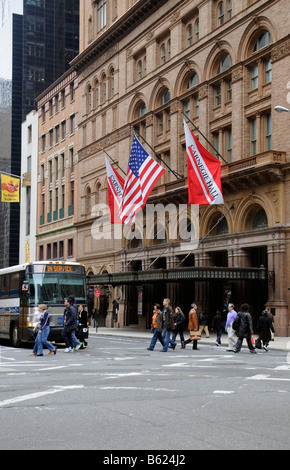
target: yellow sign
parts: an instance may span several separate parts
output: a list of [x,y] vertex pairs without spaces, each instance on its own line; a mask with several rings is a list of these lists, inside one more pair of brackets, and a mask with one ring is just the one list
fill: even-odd
[[20,179],[11,177],[11,176],[3,174],[1,174],[1,201],[4,202],[8,202],[10,203],[15,202],[19,202],[20,186]]

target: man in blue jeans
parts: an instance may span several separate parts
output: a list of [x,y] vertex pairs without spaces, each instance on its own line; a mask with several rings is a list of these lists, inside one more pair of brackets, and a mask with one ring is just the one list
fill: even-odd
[[168,352],[169,342],[172,346],[174,351],[177,343],[173,340],[171,338],[171,333],[174,329],[174,313],[172,308],[170,304],[170,299],[166,298],[163,301],[163,306],[164,306],[162,314],[163,324],[164,340],[164,344],[163,348],[160,352]]

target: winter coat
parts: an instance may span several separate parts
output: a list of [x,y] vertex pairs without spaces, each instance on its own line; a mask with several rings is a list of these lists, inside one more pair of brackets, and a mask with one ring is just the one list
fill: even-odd
[[194,330],[198,330],[198,318],[196,313],[194,309],[192,309],[189,313],[188,330],[190,331]]
[[216,331],[220,331],[223,327],[223,319],[221,315],[216,315],[213,319],[212,328]]
[[64,319],[65,327],[66,331],[72,331],[77,329],[77,323],[78,313],[76,307],[72,305],[69,305],[65,310],[64,315]]
[[174,323],[176,324],[175,329],[175,331],[183,331],[184,329],[184,324],[185,318],[183,314],[179,313],[178,313],[175,318],[175,319]]
[[272,319],[267,315],[263,315],[259,318],[257,326],[257,331],[259,334],[259,338],[264,342],[269,342],[271,339],[271,330],[274,334],[275,331],[273,325]]
[[166,331],[173,331],[174,329],[174,313],[172,308],[169,304],[166,308],[165,306],[162,313],[162,317],[165,309],[166,309],[165,314],[165,327]]
[[250,313],[248,312],[240,311],[237,316],[236,318],[239,317],[239,327],[236,333],[237,337],[240,338],[245,338],[250,336],[252,331],[253,331],[252,318]]

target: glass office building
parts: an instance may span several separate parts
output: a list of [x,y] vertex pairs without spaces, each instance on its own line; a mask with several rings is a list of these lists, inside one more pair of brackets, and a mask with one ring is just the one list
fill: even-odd
[[[27,114],[36,108],[34,99],[47,88],[69,68],[70,61],[79,53],[79,0],[2,0],[0,6],[0,104],[0,171],[9,172],[20,176],[21,168],[21,124]],[[0,215],[2,223],[0,234],[0,268],[11,265],[18,264],[19,252],[19,204],[0,203]]]

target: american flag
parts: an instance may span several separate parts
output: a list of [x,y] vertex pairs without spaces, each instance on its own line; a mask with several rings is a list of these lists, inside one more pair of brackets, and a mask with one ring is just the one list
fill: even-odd
[[129,160],[128,167],[119,214],[121,219],[124,224],[129,225],[134,222],[136,213],[143,209],[149,196],[155,185],[165,171],[145,150],[135,135],[134,136]]

